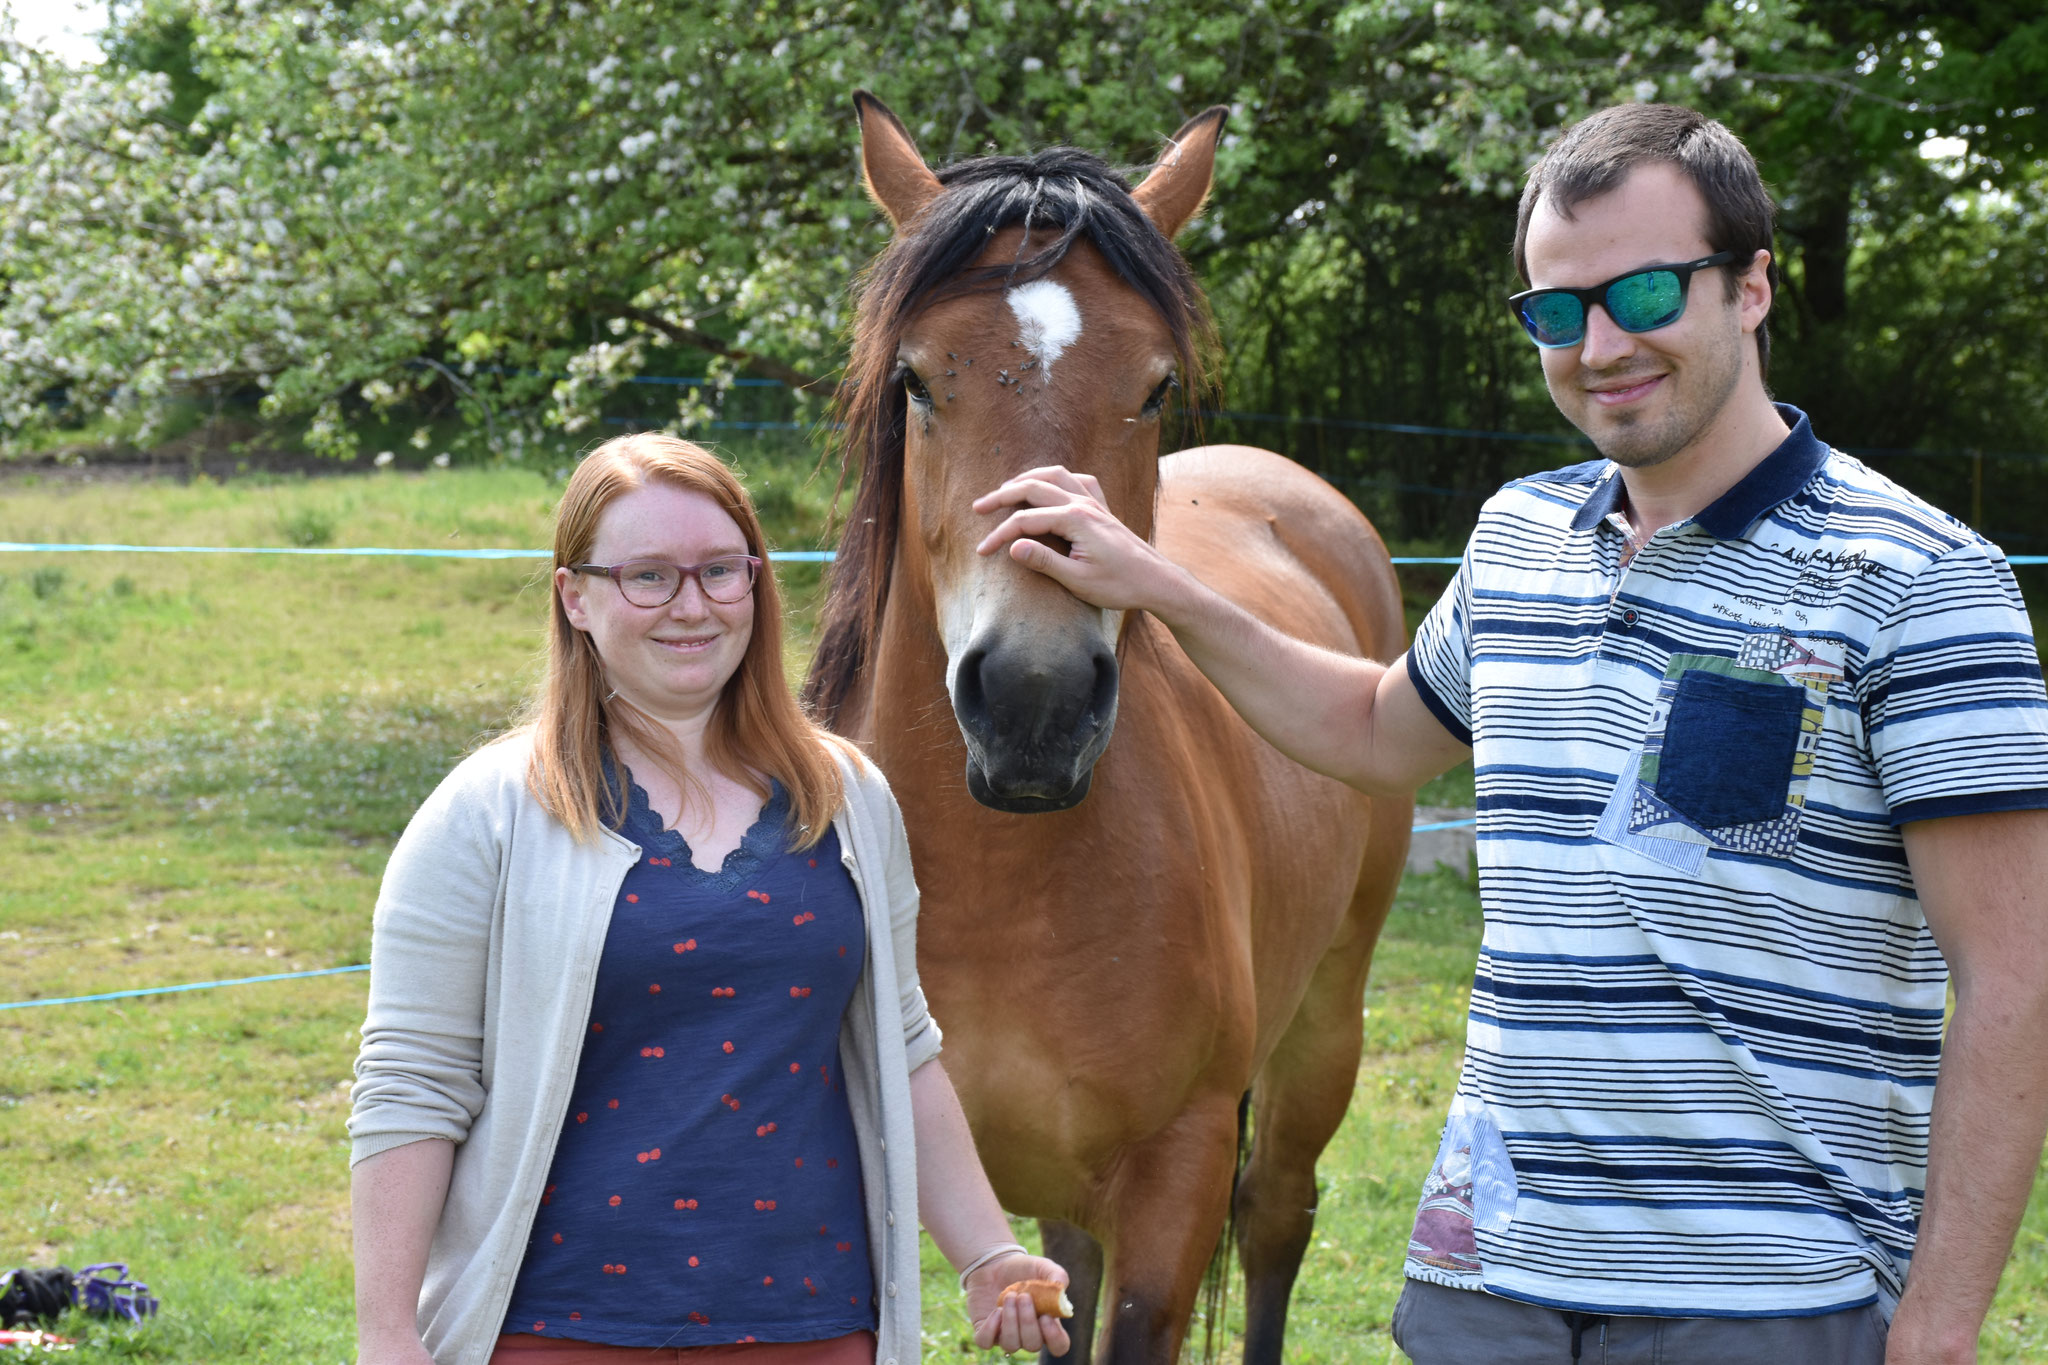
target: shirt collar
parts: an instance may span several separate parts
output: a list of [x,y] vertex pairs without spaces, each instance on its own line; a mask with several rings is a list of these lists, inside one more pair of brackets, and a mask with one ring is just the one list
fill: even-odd
[[[1774,406],[1791,429],[1786,439],[1739,481],[1691,519],[1710,535],[1723,540],[1740,538],[1766,512],[1796,494],[1820,468],[1828,455],[1828,447],[1813,435],[1808,417],[1796,407],[1781,403]],[[1620,508],[1625,490],[1618,468],[1610,463],[1584,504],[1577,510],[1570,523],[1573,531],[1586,531]]]

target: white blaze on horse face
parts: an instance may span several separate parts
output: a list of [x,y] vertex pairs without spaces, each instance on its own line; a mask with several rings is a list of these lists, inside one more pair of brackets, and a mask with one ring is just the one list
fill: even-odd
[[[1050,625],[1055,639],[1063,633],[1059,622],[1046,621],[1046,598],[1028,591],[1044,581],[1003,554],[972,557],[964,572],[944,575],[937,586],[936,603],[939,631],[947,658],[947,687],[949,696],[957,696],[958,667],[976,640],[998,624],[1030,634]],[[1096,633],[1105,647],[1115,651],[1125,612],[1090,607],[1075,600],[1071,609],[1076,615],[1066,618],[1084,631]]]
[[1045,380],[1049,382],[1053,361],[1082,334],[1082,320],[1074,296],[1065,286],[1049,279],[1042,278],[1007,292],[1007,302],[1019,324],[1018,344],[1036,357]]

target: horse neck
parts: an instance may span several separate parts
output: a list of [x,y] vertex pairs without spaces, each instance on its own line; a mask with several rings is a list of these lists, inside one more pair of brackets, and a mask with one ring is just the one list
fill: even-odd
[[841,727],[869,749],[888,772],[894,773],[930,760],[933,748],[943,750],[936,760],[939,766],[951,764],[955,778],[965,757],[947,690],[948,659],[935,625],[936,616],[920,556],[900,541],[892,552],[889,589],[857,683],[844,713],[850,722]]

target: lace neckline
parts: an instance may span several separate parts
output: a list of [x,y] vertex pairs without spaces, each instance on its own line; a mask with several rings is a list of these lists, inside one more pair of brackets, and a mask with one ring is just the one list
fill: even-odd
[[695,863],[688,842],[678,830],[665,826],[651,805],[647,792],[633,779],[630,768],[616,767],[607,759],[607,778],[616,781],[615,773],[624,772],[629,803],[619,833],[640,845],[645,855],[668,857],[676,874],[725,890],[735,889],[742,878],[785,851],[789,810],[789,796],[780,781],[770,778],[771,794],[737,846],[726,854],[718,870],[706,870]]

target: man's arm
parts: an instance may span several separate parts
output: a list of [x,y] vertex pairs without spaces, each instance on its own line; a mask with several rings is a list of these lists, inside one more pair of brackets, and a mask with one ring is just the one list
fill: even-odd
[[[1401,659],[1391,666],[1329,651],[1283,634],[1225,599],[1127,528],[1110,512],[1093,477],[1050,466],[1022,474],[975,502],[979,513],[1013,510],[978,547],[984,555],[1006,550],[1016,561],[1053,578],[1085,601],[1108,610],[1146,610],[1170,629],[1185,652],[1258,734],[1303,765],[1375,794],[1405,794],[1469,756],[1469,750],[1428,710]],[[1055,536],[1070,546],[1064,554],[1032,537]]]
[[1907,856],[1928,923],[1951,969],[1957,1003],[1948,1025],[1933,1106],[1926,1197],[1907,1285],[1892,1326],[1886,1365],[1975,1361],[1978,1335],[2029,1197],[2048,1127],[2048,911],[2048,811],[2034,810],[1930,819],[1902,827]]

